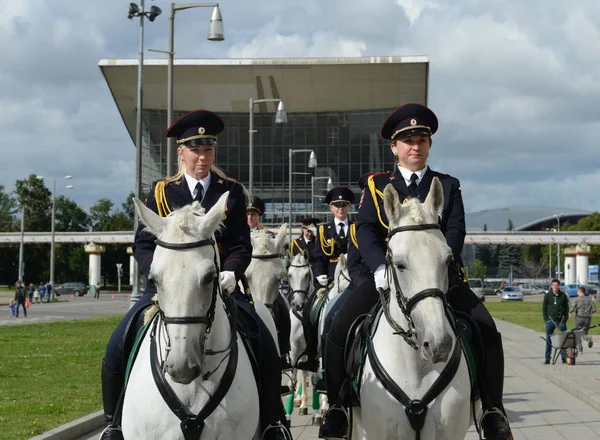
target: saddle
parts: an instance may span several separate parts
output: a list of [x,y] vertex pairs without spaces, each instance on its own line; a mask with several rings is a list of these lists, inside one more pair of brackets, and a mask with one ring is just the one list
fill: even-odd
[[316,353],[318,344],[318,326],[320,313],[327,301],[327,295],[319,298],[317,294],[317,288],[310,295],[307,303],[302,312],[302,320],[301,318],[304,333],[307,344],[307,353]]
[[[380,300],[368,314],[360,315],[353,323],[348,334],[345,346],[345,353],[344,360],[346,367],[347,382],[341,392],[343,400],[350,406],[360,406],[360,386],[365,360],[367,356],[367,339],[373,337],[377,328],[383,312]],[[462,346],[462,351],[466,358],[469,371],[471,386],[471,401],[474,402],[480,398],[478,382],[477,366],[483,358],[483,346],[480,332],[475,323],[469,315],[448,309],[450,322],[456,333]]]

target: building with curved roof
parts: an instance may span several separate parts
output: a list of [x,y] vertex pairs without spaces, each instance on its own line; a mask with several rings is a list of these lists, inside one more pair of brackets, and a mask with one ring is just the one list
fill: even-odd
[[508,228],[508,223],[511,219],[515,230],[528,231],[558,228],[559,220],[561,225],[567,222],[573,224],[592,213],[591,211],[569,208],[534,206],[516,206],[514,207],[508,207],[478,211],[466,215],[466,221],[467,231],[483,231],[486,226],[488,231],[506,231]]

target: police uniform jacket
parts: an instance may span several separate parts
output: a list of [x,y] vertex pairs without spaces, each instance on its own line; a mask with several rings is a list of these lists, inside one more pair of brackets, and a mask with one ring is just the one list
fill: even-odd
[[[386,239],[388,231],[388,220],[384,210],[383,193],[385,186],[391,183],[398,193],[401,201],[410,196],[405,180],[396,165],[393,172],[380,173],[371,175],[368,180],[367,186],[363,191],[362,197],[358,212],[357,239],[362,257],[370,270],[375,271],[380,265],[385,264],[386,246]],[[464,209],[459,180],[451,176],[434,171],[428,168],[418,186],[418,197],[421,202],[425,200],[434,177],[438,177],[443,187],[444,204],[441,222],[441,229],[449,246],[452,250],[455,262],[460,263],[462,250],[466,233]]]
[[[252,247],[249,228],[246,222],[245,211],[245,198],[241,185],[232,179],[224,179],[211,170],[211,178],[209,186],[201,202],[201,206],[207,210],[213,207],[224,192],[229,192],[223,228],[215,233],[216,241],[219,249],[222,271],[231,271],[235,273],[236,279],[240,279],[251,262]],[[163,180],[154,182],[150,188],[146,202],[146,206],[161,216],[166,216],[172,211],[192,203],[194,201],[184,176],[180,179],[168,183]],[[153,241],[157,238],[148,231],[144,231],[145,226],[141,222],[136,231],[133,252],[143,274],[148,276],[156,244]]]
[[356,286],[360,277],[364,275],[370,275],[370,272],[364,262],[359,249],[356,234],[357,223],[352,223],[350,227],[350,231],[348,244],[347,261],[348,270],[353,286]]
[[[345,237],[342,239],[338,236],[335,219],[327,223],[319,225],[317,232],[314,254],[315,262],[315,272],[316,276],[323,275],[327,275],[332,279],[334,276],[339,255],[348,251],[348,231],[346,231]],[[348,221],[349,229],[354,222]]]
[[316,239],[311,240],[307,243],[303,235],[302,236],[295,238],[292,242],[290,250],[291,256],[295,256],[304,252],[308,254],[309,263],[313,264],[315,260],[314,256],[315,254],[315,247]]

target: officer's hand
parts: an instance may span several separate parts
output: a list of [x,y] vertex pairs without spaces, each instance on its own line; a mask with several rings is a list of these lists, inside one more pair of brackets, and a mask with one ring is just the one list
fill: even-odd
[[321,286],[326,287],[328,284],[328,279],[327,275],[319,275],[318,277],[317,275],[317,280]]
[[389,290],[389,283],[386,274],[386,269],[385,265],[380,265],[376,270],[374,273],[374,277],[375,285],[377,290],[382,289],[385,291]]
[[234,291],[237,284],[235,273],[231,271],[224,271],[220,273],[220,282],[223,293],[228,294],[232,293]]

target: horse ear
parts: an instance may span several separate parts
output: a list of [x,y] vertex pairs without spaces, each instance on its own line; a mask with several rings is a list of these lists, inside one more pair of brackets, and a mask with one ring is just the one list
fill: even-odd
[[222,194],[214,206],[207,212],[205,216],[200,218],[202,222],[203,228],[206,228],[211,235],[218,229],[221,223],[225,217],[229,191]]
[[386,214],[390,223],[391,228],[392,224],[396,225],[400,223],[401,213],[401,205],[398,193],[392,185],[388,183],[384,190],[384,206]]
[[341,264],[343,268],[347,266],[347,254],[340,254],[338,264]]
[[133,198],[134,205],[139,217],[143,224],[147,226],[150,231],[156,236],[160,235],[164,229],[166,224],[166,219],[160,216],[146,206],[143,202],[136,198]]
[[288,226],[287,223],[283,223],[285,224],[282,224],[275,239],[276,252],[278,253],[282,253],[287,233]]
[[443,188],[441,183],[438,177],[434,177],[428,194],[424,203],[426,209],[436,215],[439,219],[442,215],[444,203]]

